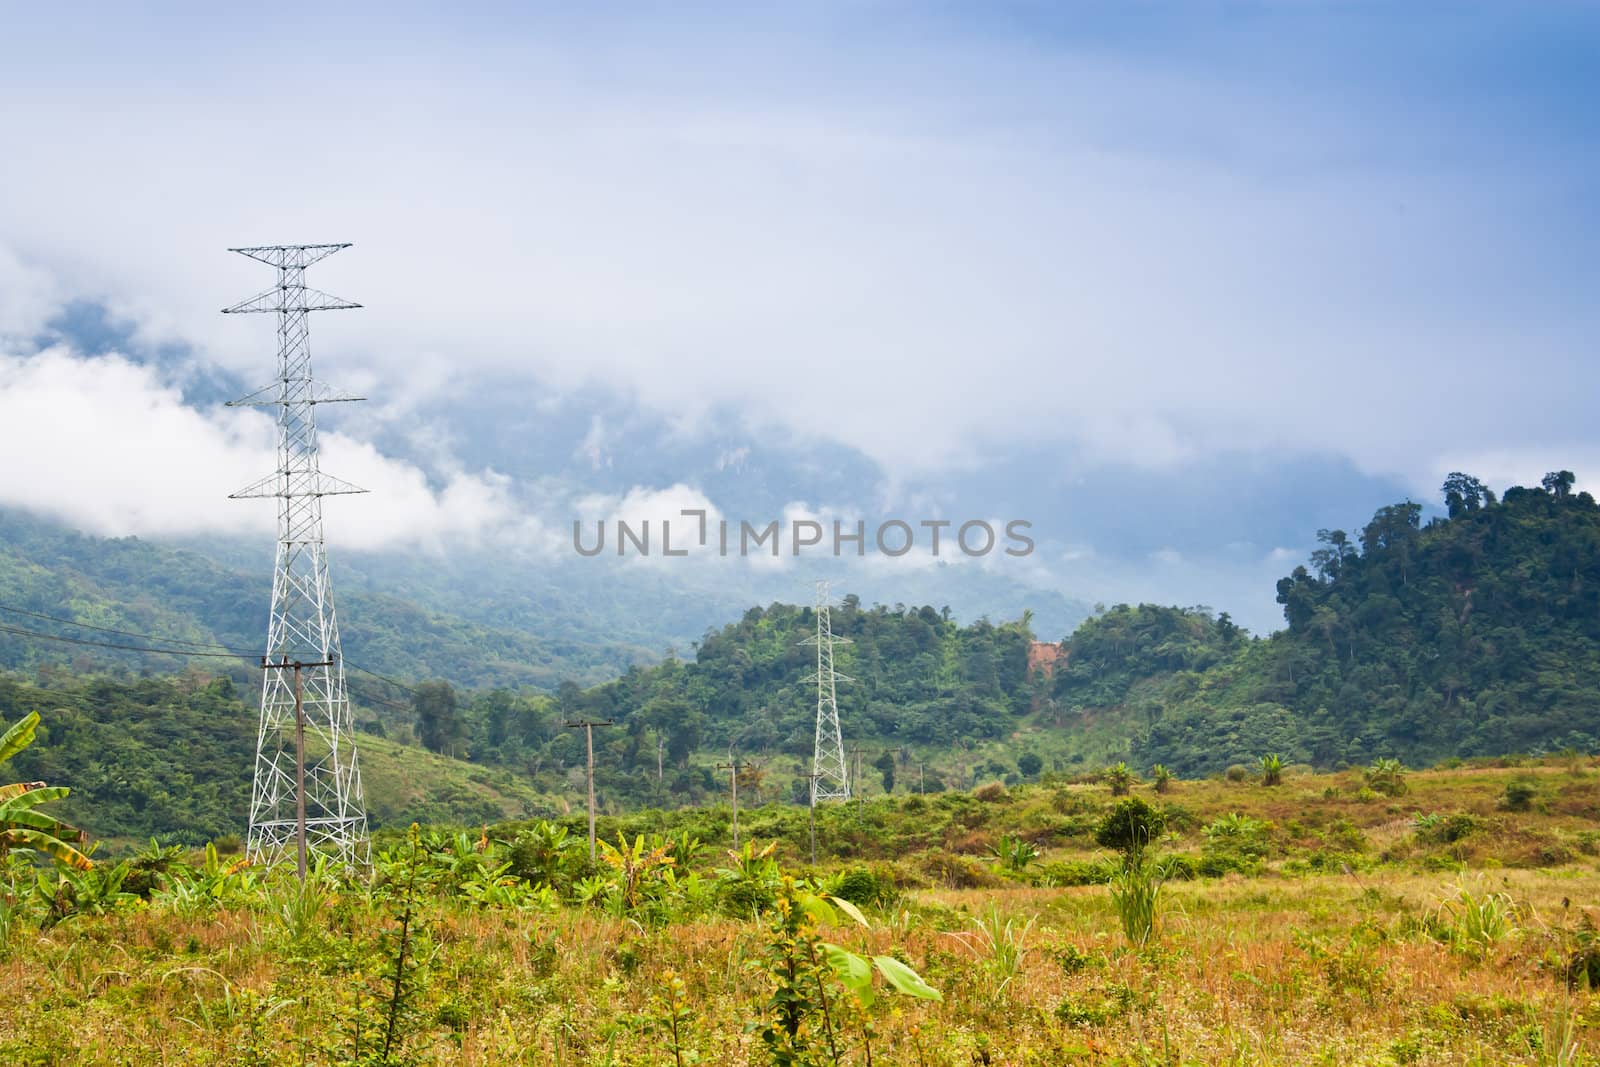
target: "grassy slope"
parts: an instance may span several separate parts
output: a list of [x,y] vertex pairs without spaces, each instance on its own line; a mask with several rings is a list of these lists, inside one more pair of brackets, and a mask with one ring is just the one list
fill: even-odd
[[375,737],[363,736],[358,740],[363,781],[370,822],[375,826],[403,826],[412,821],[467,825],[551,814],[566,807],[558,800],[539,793],[511,771],[465,762]]

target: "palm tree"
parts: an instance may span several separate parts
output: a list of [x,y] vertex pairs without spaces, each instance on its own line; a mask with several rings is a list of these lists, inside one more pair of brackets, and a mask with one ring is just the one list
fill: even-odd
[[1137,777],[1124,761],[1120,761],[1105,768],[1103,777],[1110,784],[1112,795],[1117,796],[1128,795],[1133,785],[1137,781]]
[[1408,788],[1404,780],[1404,767],[1399,761],[1389,758],[1380,758],[1365,770],[1365,775],[1369,786],[1376,791],[1392,796],[1400,796],[1407,792]]
[[[35,810],[42,803],[67,797],[68,787],[48,787],[41,781],[0,786],[0,859],[13,850],[29,850],[42,853],[72,867],[86,870],[93,866],[89,858],[73,846],[85,840],[83,832]],[[39,720],[39,714],[34,711],[0,735],[0,765],[24,750],[34,740]]]
[[1174,777],[1170,770],[1163,764],[1155,764],[1152,769],[1152,777],[1155,790],[1159,793],[1166,793],[1171,790]]

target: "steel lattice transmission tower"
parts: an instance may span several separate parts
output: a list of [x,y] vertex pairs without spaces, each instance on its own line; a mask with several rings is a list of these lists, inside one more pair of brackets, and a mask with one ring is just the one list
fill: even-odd
[[812,800],[849,799],[851,791],[844,750],[835,683],[854,680],[834,669],[834,644],[851,643],[849,638],[835,636],[831,629],[828,581],[816,581],[816,635],[803,643],[816,645],[817,663],[815,674],[807,678],[817,684],[817,710],[815,744],[812,771]]
[[[322,496],[366,491],[320,472],[315,420],[316,405],[363,398],[333,394],[313,378],[308,338],[309,313],[361,306],[305,286],[305,269],[348,244],[249,247],[229,249],[277,269],[277,285],[258,296],[224,309],[224,313],[276,313],[279,373],[274,381],[229,406],[276,407],[278,469],[230,498],[275,498],[278,502],[277,545],[250,813],[247,853],[257,862],[272,865],[293,860],[301,818],[308,847],[334,855],[348,868],[361,869],[369,864],[367,822],[324,543]],[[303,811],[297,812],[297,781],[304,779]]]

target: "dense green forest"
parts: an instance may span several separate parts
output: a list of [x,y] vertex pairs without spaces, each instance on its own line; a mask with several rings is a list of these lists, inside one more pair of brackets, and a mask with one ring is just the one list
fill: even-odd
[[1320,766],[1362,763],[1384,755],[1422,766],[1450,756],[1600,748],[1600,509],[1588,493],[1572,493],[1573,475],[1557,471],[1538,489],[1512,487],[1500,499],[1469,475],[1453,474],[1443,488],[1449,515],[1421,526],[1421,506],[1410,501],[1382,508],[1358,534],[1322,529],[1313,559],[1277,584],[1288,627],[1266,639],[1246,640],[1225,616],[1153,606],[1120,607],[1085,624],[1065,644],[1070,665],[1057,675],[1054,700],[1081,713],[1117,706],[1127,713],[1133,753],[1141,764],[1163,763],[1181,773],[1209,772],[1271,752]]
[[[581,719],[612,721],[596,731],[597,779],[610,802],[622,805],[700,803],[724,788],[712,765],[731,756],[767,766],[748,772],[756,797],[794,789],[814,743],[816,696],[807,676],[815,667],[815,648],[804,643],[816,630],[813,608],[778,604],[749,610],[739,621],[704,636],[687,662],[674,657],[588,690],[566,684],[552,697],[499,690],[460,696],[444,682],[423,683],[414,699],[418,719],[400,733],[440,752],[512,768],[558,789],[585,762],[584,735],[563,725]],[[837,666],[852,679],[840,686],[852,743],[872,747],[872,774],[879,787],[908,765],[914,753],[937,764],[930,787],[971,783],[974,773],[1004,775],[1015,765],[987,764],[968,755],[979,744],[1003,745],[1035,699],[1025,663],[1032,638],[1025,623],[957,625],[944,610],[879,605],[867,609],[851,596],[831,612],[833,633],[849,642],[838,644]]]

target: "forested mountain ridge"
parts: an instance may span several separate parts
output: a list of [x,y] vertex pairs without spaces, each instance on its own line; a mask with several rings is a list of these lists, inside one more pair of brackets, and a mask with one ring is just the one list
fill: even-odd
[[[1410,501],[1382,508],[1354,538],[1342,530],[1322,530],[1313,559],[1277,584],[1288,627],[1267,639],[1239,643],[1223,621],[1200,628],[1187,664],[1147,660],[1173,670],[1148,709],[1148,728],[1137,737],[1132,750],[1142,763],[1164,762],[1180,773],[1210,770],[1275,750],[1288,759],[1328,766],[1390,756],[1421,765],[1449,756],[1600,748],[1600,509],[1588,493],[1573,493],[1571,472],[1555,472],[1537,489],[1513,487],[1500,499],[1470,475],[1452,474],[1443,487],[1449,516],[1420,525],[1421,507]],[[1069,640],[1070,647],[1088,640],[1105,623],[1098,619]],[[1070,696],[1076,675],[1068,671],[1057,696]]]
[[[264,638],[270,591],[270,556],[253,572],[229,566],[202,552],[134,538],[101,538],[78,533],[45,519],[0,508],[0,606],[126,632],[120,636],[0,609],[0,625],[102,643],[76,646],[0,631],[0,668],[18,670],[49,663],[76,663],[83,673],[117,667],[148,673],[170,673],[183,668],[185,658],[144,652],[118,652],[106,645],[192,647],[213,643],[254,651]],[[351,661],[386,675],[405,678],[445,676],[464,686],[528,686],[552,690],[565,678],[594,684],[655,656],[653,651],[624,642],[581,640],[553,625],[538,633],[522,625],[490,625],[349,581],[335,588],[344,650]],[[225,662],[197,655],[192,662],[214,672],[227,669]],[[376,699],[394,699],[395,691],[373,684]]]

